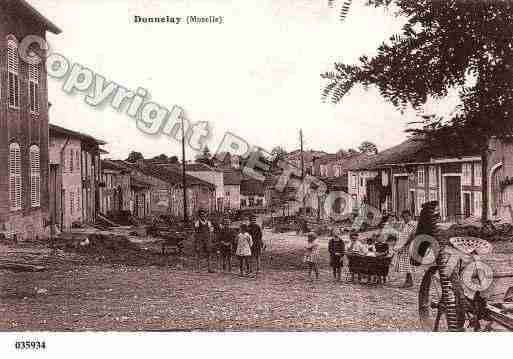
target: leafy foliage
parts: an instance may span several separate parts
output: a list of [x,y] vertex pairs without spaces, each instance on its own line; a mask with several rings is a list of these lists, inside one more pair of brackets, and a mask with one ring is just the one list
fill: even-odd
[[271,152],[272,157],[277,161],[281,160],[285,160],[288,154],[286,150],[282,147],[281,146],[277,146],[273,148]]
[[125,160],[128,162],[134,163],[138,161],[139,160],[144,160],[142,153],[134,151],[131,151],[127,159]]
[[482,144],[491,136],[502,136],[513,132],[511,117],[513,101],[513,2],[509,0],[479,1],[450,0],[446,1],[428,0],[413,1],[407,0],[368,0],[368,6],[389,6],[393,3],[399,9],[397,15],[408,18],[400,34],[395,35],[379,46],[376,57],[361,56],[357,65],[336,63],[333,70],[320,75],[328,81],[322,93],[322,99],[337,103],[357,84],[376,87],[381,95],[401,111],[408,105],[418,110],[431,97],[436,99],[446,96],[450,88],[458,88],[463,105],[460,112],[443,125],[440,121],[426,123],[426,128],[439,130],[452,125],[452,130],[442,130],[448,133],[464,129]]
[[[352,0],[344,0],[341,5],[340,7],[340,11],[339,15],[340,19],[341,22],[345,21],[345,20],[349,13],[352,2]],[[335,0],[328,0],[328,6],[330,7],[334,7],[335,3]]]
[[179,161],[177,156],[173,156],[169,157],[165,154],[161,154],[151,159],[162,163],[166,163],[177,164]]
[[210,166],[213,166],[214,164],[213,158],[208,147],[209,146],[205,146],[202,151],[202,153],[196,156],[195,161],[199,163],[203,163]]
[[373,154],[377,154],[378,153],[378,149],[376,145],[373,143],[369,141],[364,141],[358,148],[361,153]]
[[[409,105],[419,111],[429,98],[438,99],[446,96],[451,89],[457,89],[462,102],[458,112],[449,119],[423,118],[423,128],[412,131],[420,138],[450,153],[471,151],[482,154],[482,170],[487,171],[487,148],[490,137],[505,138],[513,136],[513,122],[511,116],[513,109],[513,0],[486,0],[478,1],[456,0],[367,0],[368,6],[385,7],[393,5],[398,9],[396,14],[407,19],[400,34],[394,35],[378,47],[376,57],[361,56],[357,64],[336,63],[333,69],[320,75],[328,81],[322,92],[322,100],[339,103],[357,83],[366,88],[373,86],[378,89],[381,95],[402,112]],[[486,220],[487,198],[487,183],[485,175],[482,182],[483,190],[483,220]]]

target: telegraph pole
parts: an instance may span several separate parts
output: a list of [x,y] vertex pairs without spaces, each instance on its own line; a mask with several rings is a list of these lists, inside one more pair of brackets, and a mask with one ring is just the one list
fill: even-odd
[[[301,165],[301,186],[303,189],[301,190],[304,190],[303,186],[304,178],[304,161],[303,136],[303,132],[301,128],[300,131],[300,145]],[[305,210],[305,193],[303,193],[302,203],[301,214],[303,214]]]
[[303,146],[303,133],[301,128],[300,130],[300,143],[301,167],[301,179],[305,178],[304,177],[304,163]]
[[188,223],[187,203],[186,170],[186,164],[185,141],[184,117],[183,113],[182,112],[181,121],[182,143],[182,175],[183,197],[183,208],[184,214],[183,218],[184,220],[184,224]]

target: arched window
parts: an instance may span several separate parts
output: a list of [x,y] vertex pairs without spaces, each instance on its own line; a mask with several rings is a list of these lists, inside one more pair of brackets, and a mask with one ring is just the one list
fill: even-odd
[[12,108],[19,108],[20,100],[19,77],[19,67],[18,46],[18,42],[14,36],[10,35],[7,38],[7,50],[8,84],[8,96],[9,106]]
[[20,147],[18,143],[11,143],[9,147],[9,183],[10,205],[11,210],[15,211],[22,209],[22,189],[21,166],[21,152]]
[[41,191],[40,165],[40,151],[38,146],[34,145],[30,147],[30,181],[31,207],[40,207]]

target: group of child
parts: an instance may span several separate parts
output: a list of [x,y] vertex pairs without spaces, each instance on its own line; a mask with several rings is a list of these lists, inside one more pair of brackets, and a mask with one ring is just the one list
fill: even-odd
[[[328,245],[328,249],[330,257],[330,266],[332,267],[334,279],[340,281],[342,269],[344,262],[344,256],[347,254],[356,254],[375,257],[384,256],[393,256],[396,238],[389,236],[385,240],[384,236],[374,234],[365,241],[361,240],[358,232],[354,230],[349,231],[345,230],[341,231],[334,229],[331,234]],[[320,247],[316,240],[318,236],[312,232],[307,234],[307,244],[305,248],[305,254],[304,261],[308,267],[308,276],[312,280],[312,272],[315,273],[316,279],[319,279],[319,272],[318,265],[320,258]]]
[[249,224],[241,224],[239,228],[234,231],[230,226],[230,221],[225,219],[219,229],[218,234],[219,251],[221,258],[223,271],[231,272],[232,268],[231,258],[234,254],[239,260],[240,276],[248,275],[252,272],[251,259],[255,261],[256,273],[260,272],[260,259],[263,248],[262,233],[261,227],[256,222],[256,217],[251,217]]

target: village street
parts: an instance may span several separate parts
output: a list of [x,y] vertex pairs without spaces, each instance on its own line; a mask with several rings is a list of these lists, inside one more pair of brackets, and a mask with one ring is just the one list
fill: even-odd
[[305,239],[292,233],[276,234],[266,232],[265,239],[268,250],[264,257],[265,272],[257,278],[240,278],[235,267],[232,274],[198,272],[192,269],[192,260],[188,256],[179,266],[132,266],[107,264],[83,265],[78,257],[69,253],[48,254],[61,257],[46,271],[31,273],[0,272],[0,330],[264,330],[419,330],[416,299],[420,272],[416,276],[416,288],[406,290],[395,288],[401,281],[392,277],[391,286],[379,287],[333,282],[327,258],[327,240],[321,239],[322,254],[321,279],[314,283],[308,281],[301,261]]

